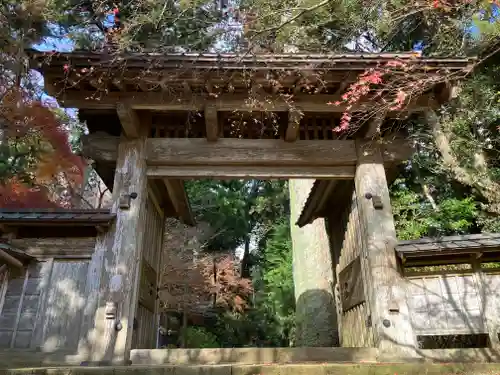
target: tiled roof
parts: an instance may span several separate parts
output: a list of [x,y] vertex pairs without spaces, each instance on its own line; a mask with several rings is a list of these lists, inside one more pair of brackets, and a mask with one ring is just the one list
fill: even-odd
[[312,222],[316,217],[318,210],[322,208],[317,206],[321,200],[317,199],[325,192],[326,187],[333,181],[324,180],[320,180],[316,179],[314,183],[307,198],[302,207],[300,215],[296,223],[293,223],[301,227],[302,227]]
[[107,210],[73,210],[57,209],[53,210],[29,209],[15,209],[10,210],[4,209],[0,209],[0,223],[26,224],[35,223],[73,223],[81,225],[87,225],[106,224],[112,221],[116,215]]
[[416,240],[400,241],[396,247],[396,251],[399,256],[404,258],[428,256],[433,256],[457,254],[498,251],[500,250],[500,233],[493,233],[489,234],[486,233],[482,234],[478,234],[455,236],[447,236],[436,239],[427,238]]
[[186,63],[202,66],[207,65],[215,65],[231,69],[245,69],[263,64],[267,67],[271,68],[287,67],[296,65],[313,64],[317,67],[327,67],[334,70],[363,69],[368,65],[395,60],[402,60],[435,68],[439,67],[462,70],[472,64],[477,59],[466,57],[422,57],[412,52],[373,54],[318,54],[314,53],[282,54],[241,54],[179,53],[162,54],[156,53],[126,53],[118,56],[99,52],[85,52],[51,53],[28,50],[28,55],[35,60],[44,59],[50,56],[50,65],[55,66],[61,64],[65,64],[70,60],[73,67],[112,63],[113,65],[122,63],[126,63],[127,67],[142,67],[153,62],[153,68],[179,67]]

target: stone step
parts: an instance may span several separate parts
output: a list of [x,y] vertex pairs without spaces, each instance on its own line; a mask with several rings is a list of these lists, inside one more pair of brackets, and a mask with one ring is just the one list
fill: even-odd
[[331,362],[377,362],[378,350],[374,348],[319,347],[305,347],[295,348],[291,347],[273,348],[254,348],[250,348],[176,349],[135,349],[131,351],[130,358],[133,365],[203,365],[226,364],[268,364],[273,363],[277,364],[313,362],[318,363]]
[[[339,365],[344,363],[352,365],[356,363],[361,364],[421,362],[432,363],[489,363],[500,362],[500,348],[454,349],[442,349],[422,350],[418,351],[419,358],[405,358],[381,356],[376,348],[220,348],[216,349],[171,349],[147,350],[139,349],[131,351],[131,365],[136,366],[175,366],[179,368],[183,366],[230,365],[271,365],[275,366],[297,364],[319,365],[325,363]],[[98,365],[90,360],[90,356],[84,353],[64,352],[45,353],[32,350],[0,350],[0,375],[2,375],[2,369],[11,369],[27,367],[65,367],[71,366],[88,367]],[[124,363],[116,363],[112,365],[121,365]]]
[[428,363],[398,364],[347,364],[330,363],[326,364],[246,365],[179,366],[147,366],[107,367],[73,367],[25,369],[12,369],[0,371],[1,375],[423,375],[495,375],[500,373],[500,364],[432,364]]

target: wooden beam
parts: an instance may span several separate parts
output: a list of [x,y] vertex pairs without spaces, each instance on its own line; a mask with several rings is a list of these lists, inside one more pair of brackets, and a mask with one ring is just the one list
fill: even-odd
[[[333,166],[354,165],[357,159],[353,140],[300,140],[290,143],[279,140],[257,140],[222,138],[216,143],[210,143],[203,139],[167,138],[149,138],[147,142],[148,154],[148,165],[191,165],[195,164],[212,165],[245,165],[254,166],[267,164],[278,167],[288,165],[328,165]],[[109,135],[105,133],[99,132],[82,137],[84,155],[98,162],[115,163],[117,159],[119,137]],[[413,153],[413,149],[406,139],[395,138],[391,140],[384,140],[380,142],[366,141],[367,148],[381,146],[385,164],[409,159]]]
[[[90,91],[64,90],[57,95],[57,99],[63,103],[65,107],[85,109],[114,109],[119,102],[127,104],[131,109],[167,111],[173,110],[188,111],[202,111],[207,103],[213,102],[218,111],[288,111],[293,107],[304,112],[345,112],[348,105],[335,105],[329,104],[341,99],[339,95],[317,94],[313,95],[307,94],[299,94],[288,100],[278,95],[265,95],[265,100],[257,101],[249,100],[249,95],[222,94],[215,98],[207,94],[189,95],[173,95],[166,92],[113,92],[102,94]],[[429,95],[424,95],[415,99],[398,112],[408,112],[423,111],[432,106]],[[367,111],[382,105],[375,100],[368,100],[352,106],[351,111]]]
[[439,105],[447,104],[451,100],[458,95],[458,87],[456,82],[450,81],[446,81],[441,83],[434,87],[435,99]]
[[94,237],[79,237],[75,238],[23,238],[11,240],[12,246],[21,250],[29,256],[39,259],[48,258],[88,258],[92,257],[96,241]]
[[389,165],[397,163],[407,160],[411,158],[415,151],[413,144],[407,139],[398,137],[391,139],[381,139],[380,142],[377,142],[380,148],[386,168],[386,170]]
[[353,179],[355,171],[355,166],[278,166],[259,166],[243,165],[235,167],[234,165],[199,165],[197,166],[152,166],[148,167],[147,174],[149,178],[163,178],[168,177],[182,179],[250,179],[254,178],[263,179],[279,179],[302,178],[333,179]]
[[136,138],[139,136],[140,128],[140,121],[138,116],[134,109],[132,109],[129,105],[119,102],[116,107],[117,113],[121,123],[123,131],[128,138]]
[[219,134],[218,118],[217,109],[214,105],[207,105],[205,108],[206,135],[207,141],[212,142],[217,141]]
[[354,141],[323,140],[307,141],[303,140],[292,143],[288,143],[281,140],[259,139],[236,139],[222,138],[216,143],[209,143],[205,139],[169,138],[149,138],[146,143],[148,164],[153,165],[233,165],[262,166],[266,165],[279,167],[286,166],[331,166],[354,165],[357,159]]
[[183,181],[179,179],[175,179],[163,178],[163,181],[179,219],[185,224],[191,225],[195,225],[195,224],[185,189]]
[[97,132],[82,136],[82,151],[83,155],[96,161],[108,163],[116,163],[118,152],[120,137],[110,135],[104,132]]
[[300,131],[300,122],[302,115],[301,113],[297,111],[292,110],[288,112],[288,125],[286,130],[285,139],[288,142],[292,142],[296,141],[299,137]]
[[9,254],[5,251],[1,249],[0,250],[0,259],[13,266],[19,268],[23,268],[23,263]]

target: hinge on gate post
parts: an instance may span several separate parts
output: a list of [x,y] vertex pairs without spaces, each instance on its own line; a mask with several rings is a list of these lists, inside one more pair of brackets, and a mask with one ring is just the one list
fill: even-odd
[[373,196],[372,198],[372,202],[373,206],[376,210],[382,210],[384,206],[383,207],[383,203],[381,197],[377,196]]
[[384,206],[382,200],[380,196],[374,195],[370,193],[366,193],[365,196],[366,199],[372,200],[372,204],[374,208],[374,209],[379,210],[383,209]]
[[371,315],[368,315],[365,321],[366,328],[367,327],[369,328],[372,327],[372,319]]
[[122,209],[128,209],[130,208],[131,200],[133,200],[137,198],[138,194],[134,192],[133,192],[129,194],[122,194],[119,199],[119,208]]

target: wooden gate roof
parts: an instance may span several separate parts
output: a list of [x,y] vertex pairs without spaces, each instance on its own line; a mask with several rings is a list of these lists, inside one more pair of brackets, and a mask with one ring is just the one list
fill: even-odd
[[[351,84],[357,81],[360,74],[370,69],[383,68],[393,64],[402,64],[406,75],[427,77],[425,86],[410,95],[404,108],[396,110],[388,108],[381,120],[399,118],[401,113],[408,114],[419,112],[448,100],[452,91],[450,82],[459,79],[472,69],[476,60],[472,58],[422,58],[413,53],[383,54],[273,54],[242,55],[226,54],[174,54],[164,55],[149,53],[112,54],[84,52],[58,53],[46,53],[29,50],[31,67],[43,73],[47,92],[57,98],[66,108],[78,108],[81,119],[87,122],[90,133],[101,131],[117,137],[123,131],[127,135],[136,136],[137,132],[131,124],[138,121],[150,124],[152,137],[169,138],[206,138],[212,142],[219,137],[240,138],[267,138],[293,141],[300,139],[332,139],[331,130],[339,123],[342,112],[365,113],[388,103],[395,94],[385,87],[364,97],[362,101],[352,105],[342,102],[342,96]],[[238,121],[248,125],[254,121],[268,122],[272,120],[262,118],[263,114],[273,113],[272,125],[268,123],[262,132],[253,135],[234,131],[231,124],[235,111],[242,112]],[[317,138],[316,129],[312,138],[299,128],[309,115],[326,124],[319,130],[322,138]],[[299,122],[299,126],[287,126]],[[279,130],[272,135],[273,128]]]
[[[98,173],[111,184],[113,174],[117,137],[123,132],[126,136],[137,137],[137,123],[149,125],[151,138],[162,138],[161,142],[150,139],[163,151],[173,144],[182,151],[179,155],[191,152],[209,154],[222,143],[219,137],[261,141],[246,144],[248,156],[263,151],[258,145],[265,140],[267,149],[282,150],[279,141],[302,142],[300,147],[311,140],[334,140],[337,136],[331,131],[340,123],[341,114],[348,108],[347,104],[331,105],[340,99],[350,84],[356,82],[360,73],[396,62],[405,65],[406,74],[430,77],[426,89],[411,96],[403,110],[384,112],[382,118],[366,122],[351,138],[370,134],[373,124],[379,122],[375,128],[392,128],[392,121],[399,119],[402,111],[407,115],[422,111],[449,100],[452,86],[449,81],[458,80],[471,70],[476,60],[472,58],[423,58],[414,53],[380,54],[260,54],[254,55],[216,54],[169,54],[139,53],[115,54],[80,52],[61,53],[47,53],[29,51],[31,67],[43,73],[47,92],[54,96],[66,107],[79,109],[80,118],[86,121],[91,134],[84,150],[94,149],[91,156],[96,162]],[[378,108],[385,99],[377,92],[350,108],[354,115]],[[210,142],[201,148],[197,139],[184,142],[180,138],[205,138]],[[248,124],[258,120],[263,124],[253,134]],[[245,124],[246,130],[233,129],[236,122]],[[272,157],[279,159],[285,152],[276,150]],[[226,173],[231,163],[225,161],[221,173]],[[250,177],[256,174],[255,169],[247,168]],[[306,152],[298,147],[292,153]],[[263,118],[269,113],[273,114],[273,119]],[[159,182],[157,188],[164,191],[164,186]],[[96,132],[108,133],[106,138]],[[201,168],[197,160],[196,173]],[[232,117],[239,111],[237,121]],[[167,158],[173,164],[170,153]]]
[[[131,53],[119,55],[84,52],[58,53],[45,53],[30,51],[31,67],[44,73],[46,87],[59,96],[67,107],[84,108],[115,108],[117,101],[133,100],[135,109],[169,109],[186,110],[203,109],[206,100],[214,101],[221,110],[232,110],[243,106],[242,98],[233,96],[239,94],[245,96],[253,87],[270,94],[295,94],[295,100],[307,110],[340,111],[326,105],[329,100],[312,105],[309,99],[300,100],[300,94],[326,95],[321,100],[344,91],[348,84],[355,81],[361,72],[395,61],[404,62],[413,73],[424,72],[428,75],[444,75],[459,76],[471,69],[476,60],[469,58],[420,58],[414,53],[380,54],[272,54],[243,55],[227,54],[174,54],[164,55],[149,53]],[[289,107],[286,102],[276,101],[268,105],[268,110],[287,111]],[[441,82],[437,92],[445,89]]]

